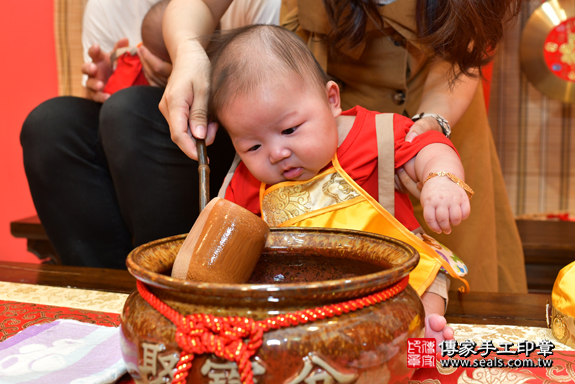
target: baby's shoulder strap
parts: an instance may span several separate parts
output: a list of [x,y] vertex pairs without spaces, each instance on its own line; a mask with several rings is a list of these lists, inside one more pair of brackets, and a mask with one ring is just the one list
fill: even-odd
[[227,188],[229,185],[234,174],[236,169],[241,161],[241,160],[237,153],[236,152],[234,159],[230,168],[223,182],[222,186],[219,191],[217,196],[223,199],[225,196]]
[[377,141],[378,159],[378,201],[388,212],[394,215],[395,179],[394,153],[395,145],[394,140],[393,117],[393,113],[383,113],[375,115],[375,124]]

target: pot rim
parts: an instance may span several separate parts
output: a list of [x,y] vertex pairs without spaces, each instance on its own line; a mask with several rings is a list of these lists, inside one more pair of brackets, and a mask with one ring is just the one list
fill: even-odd
[[405,242],[389,237],[368,232],[343,229],[307,228],[290,227],[288,228],[270,228],[270,235],[275,234],[314,233],[329,236],[339,236],[343,235],[366,238],[390,243],[403,250],[407,253],[407,261],[394,265],[389,269],[365,275],[341,279],[302,283],[260,284],[232,284],[197,282],[180,279],[149,270],[143,267],[136,261],[139,254],[150,248],[176,241],[185,239],[188,234],[182,234],[156,240],[139,246],[130,252],[127,258],[126,263],[129,272],[138,280],[150,286],[166,290],[190,294],[244,298],[267,298],[271,301],[281,298],[316,295],[323,296],[330,294],[341,297],[359,290],[361,294],[367,294],[384,288],[400,280],[416,267],[419,261],[419,254],[417,250]]

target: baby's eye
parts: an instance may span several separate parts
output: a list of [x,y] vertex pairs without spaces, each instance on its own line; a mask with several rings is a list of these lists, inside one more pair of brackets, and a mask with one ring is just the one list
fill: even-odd
[[252,151],[256,151],[261,145],[256,145],[252,146],[252,147],[248,149],[248,152]]
[[282,134],[285,135],[289,135],[293,133],[294,133],[297,128],[298,127],[293,127],[282,131]]

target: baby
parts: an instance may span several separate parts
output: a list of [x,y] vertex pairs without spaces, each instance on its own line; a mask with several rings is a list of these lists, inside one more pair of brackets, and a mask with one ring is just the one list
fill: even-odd
[[166,62],[171,63],[170,57],[163,39],[162,28],[162,22],[165,11],[170,1],[171,0],[161,0],[152,6],[145,16],[142,22],[141,31],[142,43],[152,54]]
[[[112,55],[112,59],[115,69],[105,85],[104,92],[110,94],[131,86],[142,85],[150,85],[144,74],[141,61],[138,55],[138,47],[132,46],[117,49]],[[162,30],[162,19],[167,6],[171,0],[161,0],[152,6],[146,14],[142,22],[141,30],[142,44],[155,56],[165,62],[172,63],[163,39]]]
[[[429,263],[422,261],[410,275],[410,283],[421,296],[426,312],[426,337],[435,337],[439,342],[454,337],[444,318],[449,278],[438,270],[441,265],[454,277],[458,277],[452,268],[411,231],[421,231],[407,195],[393,189],[393,170],[402,167],[412,179],[423,184],[420,196],[428,225],[433,231],[450,233],[452,225],[457,225],[470,214],[469,198],[463,180],[464,172],[457,153],[448,139],[434,131],[417,136],[411,143],[404,140],[413,121],[400,115],[383,115],[357,107],[342,112],[339,86],[328,78],[304,43],[295,35],[283,28],[259,25],[241,28],[214,37],[207,50],[212,62],[211,91],[209,109],[212,121],[224,127],[229,134],[241,161],[223,188],[226,198],[258,214],[272,226],[304,226],[358,229],[386,235],[410,242]],[[391,184],[388,194],[392,202],[385,211],[376,201]],[[378,148],[379,132],[389,141],[391,150],[383,152]],[[391,172],[391,182],[386,184],[380,181],[385,170]]]

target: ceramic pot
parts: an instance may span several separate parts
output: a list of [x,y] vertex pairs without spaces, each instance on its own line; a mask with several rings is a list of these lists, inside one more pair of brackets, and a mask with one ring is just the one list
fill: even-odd
[[[418,264],[419,256],[415,249],[397,240],[378,235],[358,231],[305,228],[273,228],[253,274],[247,284],[222,284],[191,282],[170,277],[171,267],[186,235],[162,239],[140,246],[131,252],[127,260],[128,270],[155,295],[183,315],[199,313],[221,316],[238,316],[261,320],[278,315],[347,301],[375,293],[401,280]],[[336,317],[271,331],[264,333],[262,345],[251,359],[255,383],[261,384],[338,383],[363,383],[367,384],[405,382],[414,372],[407,367],[407,338],[423,336],[424,309],[418,296],[409,285],[405,290],[384,302]],[[122,316],[122,352],[130,373],[137,383],[170,383],[181,350],[175,340],[176,327],[146,302],[136,290],[126,301]],[[195,357],[186,383],[203,384],[223,383],[240,384],[237,364],[205,354]]]

